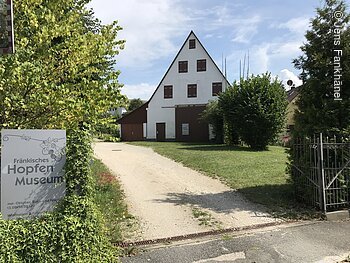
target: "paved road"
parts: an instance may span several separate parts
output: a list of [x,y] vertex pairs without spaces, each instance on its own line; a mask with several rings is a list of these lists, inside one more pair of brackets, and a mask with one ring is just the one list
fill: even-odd
[[299,225],[285,228],[281,227],[272,230],[261,232],[257,232],[227,239],[218,238],[214,240],[177,246],[161,248],[146,252],[136,256],[122,258],[122,263],[208,263],[225,262],[248,263],[265,263],[274,262],[287,263],[291,262],[300,263],[317,262],[321,263],[336,262],[346,258],[350,253],[350,221],[345,222],[320,222],[303,225]]
[[100,143],[95,144],[94,148],[95,154],[100,159],[118,176],[126,195],[129,211],[141,221],[142,233],[139,239],[150,239],[175,236],[206,231],[222,227],[227,228],[272,222],[277,220],[272,218],[260,207],[245,200],[242,196],[219,181],[194,171],[156,153],[151,148],[139,147],[121,143]]

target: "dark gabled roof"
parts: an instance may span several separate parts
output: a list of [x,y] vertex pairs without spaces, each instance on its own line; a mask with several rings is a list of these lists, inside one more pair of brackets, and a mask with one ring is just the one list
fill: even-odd
[[[143,104],[137,108],[132,111],[127,113],[116,121],[116,122],[120,124],[124,122],[125,120],[133,118],[133,115],[137,114],[139,112],[144,110],[145,111],[148,106],[148,102],[147,102]],[[138,119],[142,118],[143,120],[144,116],[137,116]],[[147,116],[146,114],[146,118],[147,120]],[[142,121],[145,122],[147,121]]]
[[160,87],[161,84],[168,73],[178,57],[181,51],[184,47],[191,35],[192,34],[193,34],[197,41],[204,50],[208,56],[215,66],[219,71],[228,84],[229,85],[230,85],[226,78],[221,71],[212,58],[200,41],[193,31],[192,29],[191,31],[181,47],[178,52],[174,59],[170,65],[168,69],[161,80],[158,85],[148,102],[152,101],[151,100],[154,96],[157,91]]
[[299,91],[301,87],[300,85],[299,87],[297,87],[291,88],[291,89],[287,91],[287,98],[288,102],[290,102],[294,100],[299,93]]

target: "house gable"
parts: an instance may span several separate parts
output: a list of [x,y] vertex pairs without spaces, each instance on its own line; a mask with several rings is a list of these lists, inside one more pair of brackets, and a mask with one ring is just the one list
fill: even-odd
[[[191,31],[163,77],[149,101],[147,113],[147,139],[156,139],[157,129],[156,131],[157,123],[165,123],[165,127],[166,139],[171,140],[177,139],[176,132],[179,128],[176,119],[179,114],[176,114],[176,108],[185,106],[198,107],[205,106],[208,102],[217,98],[218,89],[221,88],[223,92],[229,84],[225,77],[220,70],[193,31]],[[197,122],[190,124],[190,131],[196,131],[195,126]],[[187,112],[182,109],[181,112]],[[171,85],[171,93],[169,90]],[[194,109],[194,108],[191,109],[191,113]]]
[[[191,31],[164,75],[148,102],[141,108],[125,116],[118,121],[122,126],[122,133],[124,137],[132,140],[136,140],[140,138],[141,130],[145,138],[151,140],[155,140],[161,137],[166,140],[180,140],[184,141],[203,140],[209,140],[209,126],[199,121],[200,115],[209,101],[215,100],[220,92],[225,90],[229,83],[207,51],[192,30]],[[144,127],[143,132],[140,126]],[[189,132],[188,136],[185,131]]]
[[[221,76],[223,88],[224,89],[230,85],[226,78],[221,71],[210,55],[197,37],[193,31],[192,30],[181,47],[161,80],[148,102],[151,102],[157,92],[164,87],[161,85],[166,85],[165,80],[170,71],[175,68],[175,71],[178,71],[178,64],[176,64],[180,61],[188,61],[188,57],[182,55],[184,50],[188,51],[189,50],[193,50],[192,52],[196,50],[200,49],[204,51],[205,55],[208,59],[207,64],[211,65],[218,71]],[[198,60],[203,59],[205,58],[198,58]],[[193,49],[193,42],[195,43]],[[193,63],[191,64],[192,68],[193,68]],[[197,60],[194,62],[197,63]],[[185,74],[187,73],[182,73]]]

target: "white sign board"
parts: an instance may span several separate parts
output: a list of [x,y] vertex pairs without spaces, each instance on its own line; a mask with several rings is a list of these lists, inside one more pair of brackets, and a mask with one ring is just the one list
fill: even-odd
[[182,126],[182,135],[185,136],[189,135],[189,124],[187,123],[183,123]]
[[65,190],[64,173],[63,169],[65,161],[66,132],[63,130],[1,130],[1,212],[4,219],[30,218],[38,216],[45,212],[50,211],[65,194]]

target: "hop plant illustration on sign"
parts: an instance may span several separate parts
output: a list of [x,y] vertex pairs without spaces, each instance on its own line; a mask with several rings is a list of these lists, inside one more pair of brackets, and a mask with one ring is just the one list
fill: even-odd
[[14,51],[13,18],[13,9],[12,0],[0,0],[0,55],[3,54],[13,53]]

